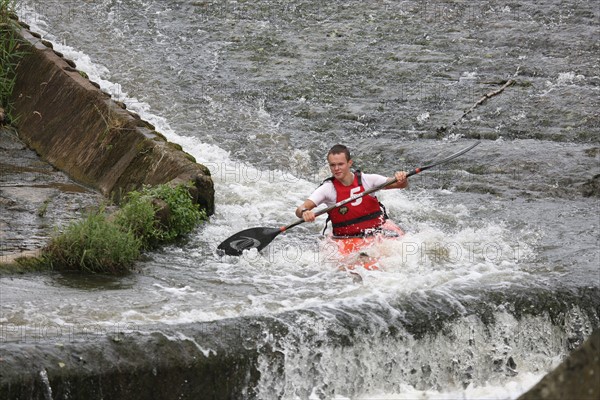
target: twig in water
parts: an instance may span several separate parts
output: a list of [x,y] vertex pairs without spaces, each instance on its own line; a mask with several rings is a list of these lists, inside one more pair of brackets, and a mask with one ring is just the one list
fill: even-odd
[[[474,111],[478,106],[482,104],[487,100],[501,93],[508,87],[516,83],[515,79],[509,79],[504,82],[503,86],[496,90],[488,93],[482,97],[468,110],[463,113],[462,116],[452,123],[449,127],[443,126],[437,129],[437,132],[440,133],[448,132],[464,119],[467,115]],[[513,76],[517,76],[519,72],[520,66],[519,66]]]

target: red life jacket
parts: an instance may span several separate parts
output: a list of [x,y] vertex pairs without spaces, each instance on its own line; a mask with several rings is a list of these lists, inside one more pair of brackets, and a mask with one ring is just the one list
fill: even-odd
[[[379,228],[385,222],[384,213],[379,202],[376,197],[370,195],[366,195],[362,197],[328,212],[329,218],[332,222],[333,232],[334,236],[351,236],[364,234],[366,230]],[[355,171],[353,183],[349,186],[345,186],[339,181],[330,177],[337,194],[336,201],[337,202],[347,199],[353,195],[364,191],[362,184],[360,171]]]

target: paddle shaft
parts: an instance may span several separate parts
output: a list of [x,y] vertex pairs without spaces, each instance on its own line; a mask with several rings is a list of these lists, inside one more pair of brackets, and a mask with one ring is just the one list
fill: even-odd
[[[277,236],[293,227],[305,222],[302,218],[290,224],[279,228],[270,228],[260,227],[247,229],[233,235],[227,239],[218,246],[218,250],[224,254],[240,256],[244,250],[255,248],[259,251],[268,245]],[[348,198],[314,213],[316,217],[371,193],[375,192],[395,183],[398,180],[394,177],[379,185],[360,193],[358,193]],[[477,142],[472,145],[462,150],[443,159],[413,170],[407,173],[407,177],[414,175],[433,167],[447,162],[467,152],[479,144],[481,142]]]
[[[315,213],[315,218],[330,211],[369,194],[380,190],[398,181],[395,177],[384,183],[359,193],[316,212]],[[479,144],[481,143],[478,141],[472,145],[439,161],[433,163],[419,168],[416,168],[407,173],[407,178],[438,165],[445,163],[467,152]],[[289,230],[289,229],[305,222],[302,218],[290,224],[280,228],[281,233]]]

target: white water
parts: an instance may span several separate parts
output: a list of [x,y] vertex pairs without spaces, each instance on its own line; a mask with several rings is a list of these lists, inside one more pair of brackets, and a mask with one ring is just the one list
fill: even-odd
[[[380,259],[382,272],[357,271],[363,278],[359,284],[349,275],[338,271],[339,260],[326,250],[322,250],[315,238],[321,230],[321,225],[303,225],[281,236],[262,254],[251,252],[239,258],[219,258],[213,254],[216,245],[233,233],[248,227],[284,225],[294,220],[293,209],[318,183],[326,174],[318,174],[308,181],[295,173],[310,158],[306,152],[296,151],[291,155],[296,162],[279,170],[264,170],[238,160],[213,142],[207,144],[200,137],[184,136],[173,130],[168,121],[152,110],[152,106],[127,94],[127,81],[121,84],[109,81],[110,71],[82,52],[60,43],[47,27],[43,16],[29,14],[24,8],[22,16],[35,30],[56,43],[55,48],[71,59],[105,90],[149,121],[171,141],[176,142],[211,170],[215,183],[217,209],[209,224],[199,229],[184,248],[174,246],[150,256],[150,260],[141,264],[141,274],[124,280],[111,290],[90,290],[79,286],[69,287],[68,282],[55,277],[13,278],[10,284],[12,290],[31,291],[28,301],[3,304],[3,323],[15,330],[10,335],[63,336],[63,332],[80,332],[91,327],[101,332],[113,329],[143,329],[147,326],[204,321],[247,315],[275,314],[283,311],[310,308],[324,310],[341,305],[386,305],[391,298],[432,289],[453,299],[458,289],[495,285],[500,286],[529,279],[522,265],[533,255],[538,233],[525,229],[518,233],[501,223],[472,217],[480,210],[459,203],[451,190],[425,191],[419,189],[419,177],[413,180],[409,192],[391,191],[379,194],[392,218],[400,221],[408,232],[403,241],[383,243],[369,252]],[[396,385],[385,393],[376,389],[360,398],[467,398],[515,398],[537,380],[547,369],[532,370],[502,382],[480,382],[461,390],[441,384],[440,390],[418,390],[407,384]],[[278,135],[278,123],[258,101],[253,107],[241,106],[239,112],[254,128],[251,135]],[[217,118],[226,106],[217,99],[205,95],[215,114],[205,118]],[[377,356],[363,365],[377,365],[386,354]],[[65,299],[61,304],[46,301],[46,296]],[[446,143],[432,153],[448,148]],[[356,351],[364,356],[369,348]],[[34,327],[34,333],[20,327]],[[482,203],[481,209],[495,206]],[[374,349],[381,351],[388,343]]]

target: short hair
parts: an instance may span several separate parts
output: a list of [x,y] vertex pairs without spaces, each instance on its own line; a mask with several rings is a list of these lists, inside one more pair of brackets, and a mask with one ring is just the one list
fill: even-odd
[[328,155],[344,153],[347,161],[351,160],[351,157],[349,149],[344,145],[340,144],[337,144],[332,147],[331,148],[327,154],[327,158],[330,156]]

